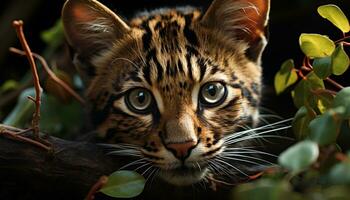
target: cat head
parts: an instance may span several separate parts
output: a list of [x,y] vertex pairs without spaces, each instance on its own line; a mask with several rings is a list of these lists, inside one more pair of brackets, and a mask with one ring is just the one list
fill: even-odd
[[[86,84],[86,95],[92,106],[92,114],[97,131],[107,141],[128,149],[124,155],[131,155],[148,163],[155,168],[160,169],[162,177],[169,182],[178,185],[192,184],[205,178],[208,173],[215,173],[210,164],[230,146],[237,144],[232,139],[237,129],[257,123],[261,83],[261,55],[266,44],[266,28],[269,10],[269,0],[214,0],[208,10],[203,13],[194,8],[162,9],[141,15],[130,20],[126,21],[96,0],[70,0],[65,3],[62,16],[66,38],[74,53],[74,62]],[[115,154],[123,154],[123,151],[115,151]],[[230,165],[230,161],[223,161]]]

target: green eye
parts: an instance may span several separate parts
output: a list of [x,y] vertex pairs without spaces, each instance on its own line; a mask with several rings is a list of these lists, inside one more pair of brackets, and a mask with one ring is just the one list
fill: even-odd
[[216,106],[224,101],[227,95],[227,91],[226,87],[223,83],[219,82],[208,82],[210,83],[206,83],[201,89],[200,94],[200,100],[203,105],[212,107],[215,106]]
[[152,103],[152,96],[148,90],[141,88],[136,88],[138,89],[134,89],[129,92],[126,97],[126,103],[129,109],[134,112],[144,114],[149,112],[149,109]]

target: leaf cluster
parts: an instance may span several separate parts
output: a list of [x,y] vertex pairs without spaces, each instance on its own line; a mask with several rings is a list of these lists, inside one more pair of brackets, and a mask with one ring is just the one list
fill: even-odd
[[324,200],[343,199],[350,199],[350,152],[346,153],[337,143],[342,134],[349,135],[350,131],[350,87],[344,87],[336,82],[331,78],[344,74],[350,65],[348,53],[344,50],[350,45],[348,42],[350,27],[348,19],[341,9],[334,4],[320,6],[317,10],[320,16],[330,22],[341,31],[343,37],[335,41],[325,35],[304,33],[300,35],[299,42],[300,47],[305,56],[302,66],[297,68],[293,60],[289,59],[283,63],[275,78],[274,84],[277,95],[290,90],[294,104],[298,109],[292,123],[293,131],[298,142],[287,149],[279,155],[278,160],[280,168],[265,173],[262,179],[237,187],[233,193],[234,199],[320,199]]

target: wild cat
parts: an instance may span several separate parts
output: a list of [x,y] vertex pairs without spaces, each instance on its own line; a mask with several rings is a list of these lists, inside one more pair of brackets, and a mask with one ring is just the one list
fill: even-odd
[[181,186],[194,184],[205,180],[210,176],[234,178],[233,174],[245,172],[242,168],[246,164],[257,164],[262,160],[250,155],[264,153],[250,148],[249,143],[262,135],[254,131],[267,130],[268,126],[253,128],[259,122],[259,108],[262,84],[261,56],[267,42],[266,33],[270,4],[269,0],[214,0],[205,12],[193,7],[166,8],[140,13],[130,20],[125,20],[96,0],[68,0],[65,4],[62,15],[66,39],[73,51],[73,60],[86,86],[86,97],[91,105],[91,113],[95,129],[106,142],[114,144],[115,149],[110,153],[116,156],[123,156],[130,160],[128,166],[134,165],[145,174],[156,175],[171,184]]

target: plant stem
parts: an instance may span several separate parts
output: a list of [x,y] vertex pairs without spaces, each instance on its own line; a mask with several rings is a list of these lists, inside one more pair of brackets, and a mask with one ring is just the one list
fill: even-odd
[[[59,85],[68,93],[72,96],[80,103],[83,105],[86,103],[84,99],[78,94],[68,85],[54,74],[54,73],[48,65],[45,59],[41,56],[40,55],[33,52],[32,51],[32,55],[37,59],[38,59],[41,64],[42,64],[43,68],[50,77],[54,81]],[[21,55],[26,55],[26,53],[25,52],[15,48],[11,47],[9,50],[14,53]]]
[[27,56],[29,63],[30,64],[33,78],[35,90],[35,97],[34,101],[36,108],[34,114],[33,113],[32,125],[34,137],[35,139],[39,139],[39,128],[40,114],[41,94],[41,88],[39,80],[39,78],[36,66],[32,53],[24,35],[23,30],[23,21],[19,20],[15,20],[14,22],[13,20],[13,25],[16,30],[17,35],[20,41],[21,45],[25,52]]
[[341,90],[345,87],[341,85],[335,81],[329,78],[326,78],[325,80],[340,90]]
[[345,36],[344,34],[344,37],[340,39],[335,41],[335,43],[338,43],[343,41],[347,39],[350,39],[350,36]]
[[85,199],[86,200],[94,200],[95,198],[95,194],[107,183],[108,179],[108,177],[106,176],[101,176],[97,182],[92,186],[88,194]]

